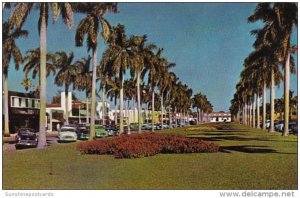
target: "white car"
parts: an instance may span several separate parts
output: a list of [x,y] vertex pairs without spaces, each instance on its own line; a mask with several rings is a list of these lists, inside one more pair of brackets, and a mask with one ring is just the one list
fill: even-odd
[[58,136],[60,142],[68,142],[77,141],[77,136],[75,127],[65,126],[63,126],[60,130]]

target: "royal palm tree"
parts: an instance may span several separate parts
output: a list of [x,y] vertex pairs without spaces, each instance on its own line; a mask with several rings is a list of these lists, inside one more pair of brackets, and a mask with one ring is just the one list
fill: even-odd
[[69,110],[68,105],[69,107],[68,101],[68,97],[69,87],[70,87],[72,83],[74,83],[80,71],[78,67],[75,66],[78,64],[73,63],[74,57],[74,56],[73,52],[72,52],[68,54],[64,52],[57,52],[56,55],[57,55],[57,59],[55,63],[56,66],[59,70],[55,77],[55,84],[59,86],[63,86],[64,84],[65,90],[65,124],[68,125],[69,123]]
[[8,21],[9,23],[17,28],[20,28],[26,20],[31,10],[34,6],[36,4],[36,6],[39,10],[39,14],[38,30],[40,37],[40,98],[40,104],[39,135],[38,148],[42,148],[47,145],[46,140],[46,126],[45,128],[46,122],[46,66],[47,58],[46,60],[47,50],[47,35],[46,37],[47,29],[47,23],[49,15],[49,9],[52,9],[53,22],[57,21],[60,12],[64,22],[68,28],[71,28],[73,23],[73,14],[72,9],[70,3],[49,3],[43,2],[41,3],[16,3],[15,4],[13,11]]
[[146,44],[147,40],[147,35],[142,35],[144,36],[132,36],[129,40],[131,48],[132,55],[131,62],[131,72],[132,76],[136,82],[137,94],[137,98],[138,118],[138,131],[141,132],[141,93],[140,88],[143,75],[142,76],[143,70],[148,69],[144,67],[146,67],[146,63],[152,61],[147,59],[151,59],[152,50],[156,48],[156,46],[151,44],[149,45]]
[[[28,76],[31,71],[32,73],[32,78],[34,79],[38,76],[36,75],[40,76],[40,69],[41,67],[40,62],[41,64],[40,57],[40,50],[39,48],[35,48],[37,49],[27,51],[24,57],[24,64],[23,71],[25,72],[25,76]],[[48,77],[51,73],[55,75],[56,73],[56,65],[55,63],[56,59],[56,55],[53,53],[47,53],[46,56],[46,77]]]
[[110,12],[117,13],[117,3],[81,3],[81,5],[77,7],[77,11],[81,13],[86,14],[86,17],[81,20],[78,25],[76,30],[75,41],[77,46],[79,47],[83,45],[85,35],[87,35],[87,48],[88,52],[92,49],[92,59],[93,64],[92,75],[91,104],[91,112],[90,135],[90,141],[95,137],[95,127],[96,95],[96,76],[98,45],[98,38],[100,33],[99,30],[100,24],[102,27],[102,36],[105,42],[108,42],[110,35],[110,26],[108,22],[104,17],[105,12]]
[[13,59],[15,64],[15,69],[18,70],[20,65],[23,61],[22,55],[16,43],[16,39],[20,38],[21,37],[25,37],[29,34],[28,33],[27,31],[20,28],[16,29],[13,29],[13,28],[9,26],[8,22],[4,22],[2,26],[2,37],[3,41],[2,46],[2,69],[4,96],[4,134],[5,136],[9,136],[10,132],[9,131],[9,119],[8,102],[9,104],[8,95],[8,75],[9,65],[11,61],[11,59]]
[[120,134],[124,132],[123,114],[124,98],[124,88],[125,74],[127,69],[129,68],[130,64],[131,53],[130,44],[125,33],[125,27],[122,25],[118,24],[118,26],[113,28],[112,29],[111,37],[110,37],[109,41],[109,45],[108,49],[104,52],[103,57],[103,62],[104,62],[102,70],[106,76],[116,76],[115,80],[119,80],[118,84],[120,85],[120,95]]
[[284,127],[283,136],[287,136],[288,134],[289,107],[289,87],[290,65],[291,51],[292,47],[290,43],[292,32],[293,27],[297,24],[297,12],[298,8],[296,3],[276,3],[272,4],[268,3],[259,3],[256,8],[253,15],[249,17],[249,21],[253,22],[261,20],[265,23],[267,28],[271,29],[273,34],[275,38],[273,43],[277,59],[283,65],[284,71],[284,90],[285,104],[284,123]]

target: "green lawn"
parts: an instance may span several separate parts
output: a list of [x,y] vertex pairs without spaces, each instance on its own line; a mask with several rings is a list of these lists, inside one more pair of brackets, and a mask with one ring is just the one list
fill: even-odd
[[213,141],[221,146],[220,152],[216,153],[194,154],[161,154],[151,157],[136,159],[116,159],[112,156],[82,155],[76,150],[76,143],[55,145],[46,149],[38,150],[33,149],[3,153],[3,189],[201,189],[297,189],[297,136],[282,137],[279,133],[269,133],[259,130],[250,129],[236,124],[223,124],[214,129],[213,127],[191,127],[166,130],[165,133],[175,133],[203,139]]

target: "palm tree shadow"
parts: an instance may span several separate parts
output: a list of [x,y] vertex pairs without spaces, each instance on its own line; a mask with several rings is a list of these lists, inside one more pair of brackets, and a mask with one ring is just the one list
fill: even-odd
[[231,153],[233,151],[241,152],[245,153],[258,154],[272,153],[283,154],[298,154],[296,153],[288,153],[278,152],[278,151],[273,149],[267,148],[267,146],[248,145],[240,145],[238,146],[221,146],[219,150],[220,152],[227,153]]

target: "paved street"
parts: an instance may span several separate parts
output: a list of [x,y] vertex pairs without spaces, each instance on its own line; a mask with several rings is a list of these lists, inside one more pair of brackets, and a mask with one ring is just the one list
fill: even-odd
[[[9,139],[11,140],[8,142],[5,141],[4,145],[3,143],[3,152],[11,152],[16,151],[15,146],[15,142],[11,141],[14,139],[15,139],[15,135],[12,135]],[[47,140],[46,138],[48,146],[50,146],[54,144],[55,144],[59,143],[56,141],[58,140],[57,136],[57,132],[47,132]]]

